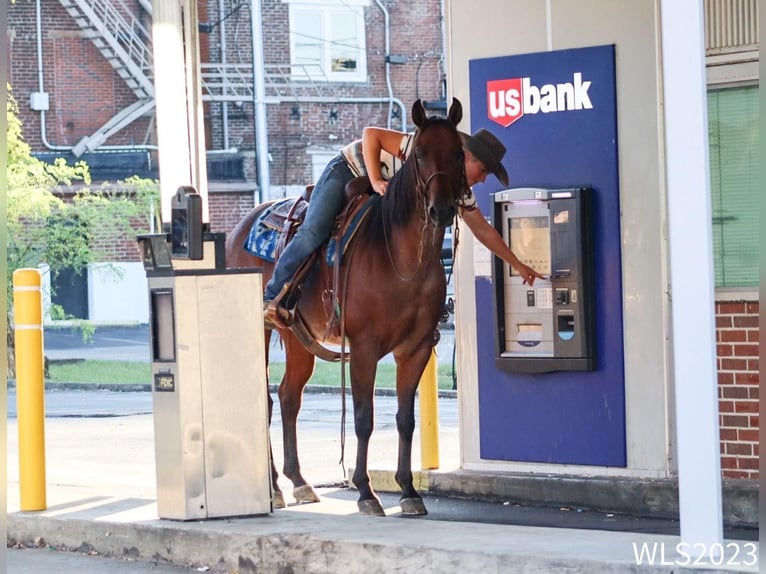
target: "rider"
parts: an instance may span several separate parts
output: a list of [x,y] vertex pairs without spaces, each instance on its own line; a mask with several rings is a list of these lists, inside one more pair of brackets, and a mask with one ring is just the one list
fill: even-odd
[[[328,163],[312,191],[304,221],[277,261],[272,277],[266,286],[264,297],[264,320],[280,327],[282,323],[278,317],[275,300],[301,264],[311,253],[328,239],[335,219],[345,204],[345,186],[352,178],[367,175],[374,191],[381,195],[385,194],[388,182],[406,159],[411,149],[415,134],[375,127],[365,127],[363,137],[342,148],[337,156]],[[465,170],[468,187],[485,180],[489,173],[493,173],[504,186],[508,186],[508,175],[501,161],[506,151],[505,147],[489,130],[481,129],[470,135],[460,132],[465,154]],[[468,192],[459,206],[459,214],[477,239],[495,254],[518,271],[524,282],[530,285],[543,276],[517,258],[494,227],[488,223],[478,208],[474,195]]]

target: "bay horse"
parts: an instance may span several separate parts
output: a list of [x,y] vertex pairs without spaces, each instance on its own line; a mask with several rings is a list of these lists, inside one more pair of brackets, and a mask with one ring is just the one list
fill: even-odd
[[[462,104],[454,98],[446,118],[428,117],[420,100],[412,106],[412,118],[417,128],[411,153],[389,184],[386,193],[372,205],[340,267],[341,318],[350,355],[349,367],[357,448],[355,467],[352,479],[359,491],[358,508],[363,515],[386,515],[370,483],[367,465],[368,446],[374,424],[373,405],[375,379],[378,360],[392,352],[396,365],[397,427],[399,437],[398,460],[395,478],[402,490],[400,505],[403,515],[428,514],[422,498],[414,487],[411,466],[412,439],[415,425],[414,404],[418,383],[438,338],[437,325],[444,308],[446,281],[440,255],[445,228],[454,222],[458,200],[467,189],[462,144],[456,128],[462,117]],[[278,328],[285,350],[286,370],[278,389],[283,425],[284,475],[293,482],[293,494],[298,502],[317,502],[317,495],[301,474],[297,447],[296,424],[304,387],[313,373],[316,357],[299,343],[291,329]],[[322,300],[322,277],[332,276],[323,257],[318,257],[306,277],[296,309],[319,342],[327,332],[328,314]],[[264,286],[272,274],[274,264],[249,253],[242,248],[254,221],[270,202],[254,207],[226,239],[226,261],[229,268],[262,267]],[[284,498],[277,484],[278,474],[272,460],[272,473],[275,507],[284,506]],[[326,343],[341,345],[340,337],[330,337]],[[267,328],[265,341],[269,342],[271,333]],[[273,405],[269,396],[269,417]]]

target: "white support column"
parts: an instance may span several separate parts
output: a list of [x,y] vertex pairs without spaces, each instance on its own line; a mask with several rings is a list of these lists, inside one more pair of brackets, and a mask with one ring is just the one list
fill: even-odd
[[157,134],[159,149],[158,161],[159,165],[161,198],[161,218],[164,223],[169,223],[171,219],[171,199],[180,185],[192,185],[188,120],[186,103],[186,91],[182,13],[180,4],[176,1],[152,0],[153,18],[152,32]]
[[187,113],[189,120],[190,161],[192,181],[193,186],[202,198],[202,222],[209,223],[208,187],[207,176],[206,148],[204,124],[204,113],[201,90],[201,77],[199,43],[199,20],[197,6],[197,0],[183,0],[184,29],[188,31],[185,35],[186,39],[185,45]]
[[207,190],[203,116],[199,80],[198,21],[195,2],[188,0],[172,1],[152,0],[153,20],[152,28],[157,135],[159,148],[159,165],[162,206],[162,222],[169,223],[171,215],[171,200],[180,185],[192,185],[203,197],[203,221],[208,221]]
[[670,278],[672,298],[672,324],[680,510],[681,542],[703,545],[707,551],[722,540],[722,504],[716,368],[711,209],[709,178],[703,9],[702,1],[661,0],[662,56],[670,261]]

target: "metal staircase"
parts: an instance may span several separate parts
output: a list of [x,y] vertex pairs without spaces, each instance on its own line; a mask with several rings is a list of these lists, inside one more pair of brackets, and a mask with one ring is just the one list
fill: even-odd
[[[126,6],[123,0],[58,0],[82,30],[136,95],[137,101],[118,113],[92,135],[84,137],[71,150],[78,157],[83,153],[97,149],[111,136],[132,122],[150,112],[154,107],[154,97],[151,32],[135,17],[134,11]],[[266,65],[264,73],[266,103],[295,102],[336,102],[341,100],[330,82],[317,67],[282,65]],[[253,64],[230,64],[202,63],[201,68],[202,99],[206,101],[246,102],[253,101]],[[151,3],[147,0],[139,0],[140,7],[151,17]]]
[[58,0],[84,33],[93,43],[118,74],[136,95],[137,101],[117,114],[92,135],[84,138],[74,146],[73,153],[78,157],[86,151],[93,151],[101,145],[112,135],[153,109],[154,105],[154,90],[152,72],[152,55],[151,34],[124,4],[122,0]]
[[[323,102],[337,102],[340,98],[329,79],[321,76],[321,70],[318,65],[313,67],[292,65],[266,64],[264,68],[264,78],[265,102],[271,104],[285,102]],[[201,63],[201,79],[202,99],[206,101],[249,102],[254,98],[253,69],[251,64],[235,64]]]

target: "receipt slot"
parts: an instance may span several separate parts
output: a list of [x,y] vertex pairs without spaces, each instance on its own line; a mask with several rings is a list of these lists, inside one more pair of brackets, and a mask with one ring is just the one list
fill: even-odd
[[172,240],[170,234],[138,236],[149,290],[153,412],[158,514],[160,518],[182,520],[259,515],[271,512],[271,492],[267,392],[261,295],[261,272],[255,269],[226,270],[221,253],[226,239],[223,234],[206,234],[203,246],[208,255],[198,261],[172,258]]
[[494,224],[516,256],[523,262],[549,279],[535,281],[534,286],[528,286],[511,266],[497,258],[493,270],[496,298],[497,353],[495,361],[497,369],[519,373],[539,373],[559,371],[589,371],[595,369],[594,299],[590,216],[591,188],[553,189],[531,188],[515,188],[494,193]]

